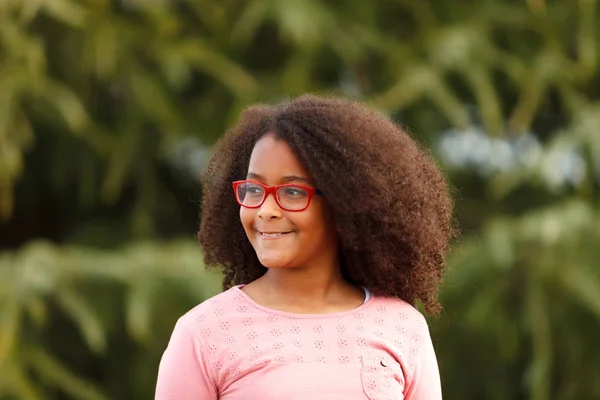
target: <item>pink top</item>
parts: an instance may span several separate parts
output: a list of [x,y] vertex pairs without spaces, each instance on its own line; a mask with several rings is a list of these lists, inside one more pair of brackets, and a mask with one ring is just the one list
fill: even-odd
[[425,319],[415,308],[400,299],[371,296],[363,305],[347,312],[328,314],[294,314],[271,310],[257,304],[236,286],[202,303],[179,319],[160,364],[155,400],[282,400],[400,400],[404,399],[437,400],[442,398],[439,373],[435,354]]

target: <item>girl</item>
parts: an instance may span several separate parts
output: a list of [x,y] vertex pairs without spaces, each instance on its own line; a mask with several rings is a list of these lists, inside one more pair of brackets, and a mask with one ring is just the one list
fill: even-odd
[[203,198],[199,239],[205,252],[206,264],[223,266],[225,291],[197,306],[178,321],[160,365],[156,393],[156,400],[215,400],[324,399],[359,400],[441,399],[440,379],[434,350],[424,317],[414,307],[419,301],[428,312],[438,313],[437,290],[444,271],[444,254],[454,233],[451,222],[452,203],[446,183],[430,157],[400,128],[384,117],[353,101],[305,95],[276,107],[257,105],[244,111],[240,122],[219,141],[203,182]]

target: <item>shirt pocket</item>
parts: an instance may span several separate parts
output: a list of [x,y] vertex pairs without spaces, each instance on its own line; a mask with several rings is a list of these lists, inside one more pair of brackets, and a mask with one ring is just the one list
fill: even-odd
[[395,359],[388,355],[374,356],[367,357],[363,356],[361,359],[361,376],[363,389],[369,400],[403,400],[404,378],[401,366]]

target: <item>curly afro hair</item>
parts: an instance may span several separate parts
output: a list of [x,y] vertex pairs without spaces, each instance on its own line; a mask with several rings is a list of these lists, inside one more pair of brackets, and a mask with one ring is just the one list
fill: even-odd
[[223,289],[251,282],[264,274],[267,269],[261,265],[244,231],[239,218],[239,208],[231,189],[231,181],[245,179],[251,154],[258,139],[269,132],[287,143],[320,189],[324,192],[340,236],[340,257],[343,276],[349,281],[367,288],[377,295],[398,297],[415,306],[420,301],[428,313],[438,313],[440,309],[437,297],[445,266],[445,254],[455,233],[452,222],[452,201],[447,184],[431,157],[408,134],[386,117],[354,101],[310,95],[304,95],[277,106],[255,105],[243,111],[240,121],[222,137],[218,143],[203,179],[203,196],[199,240],[204,249],[206,265],[219,265],[224,271]]

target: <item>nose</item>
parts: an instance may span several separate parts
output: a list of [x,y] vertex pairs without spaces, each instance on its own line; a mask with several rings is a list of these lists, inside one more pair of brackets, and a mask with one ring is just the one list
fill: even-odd
[[261,219],[265,220],[269,220],[278,219],[282,217],[282,211],[275,199],[275,193],[269,193],[260,208],[259,208],[257,216]]

